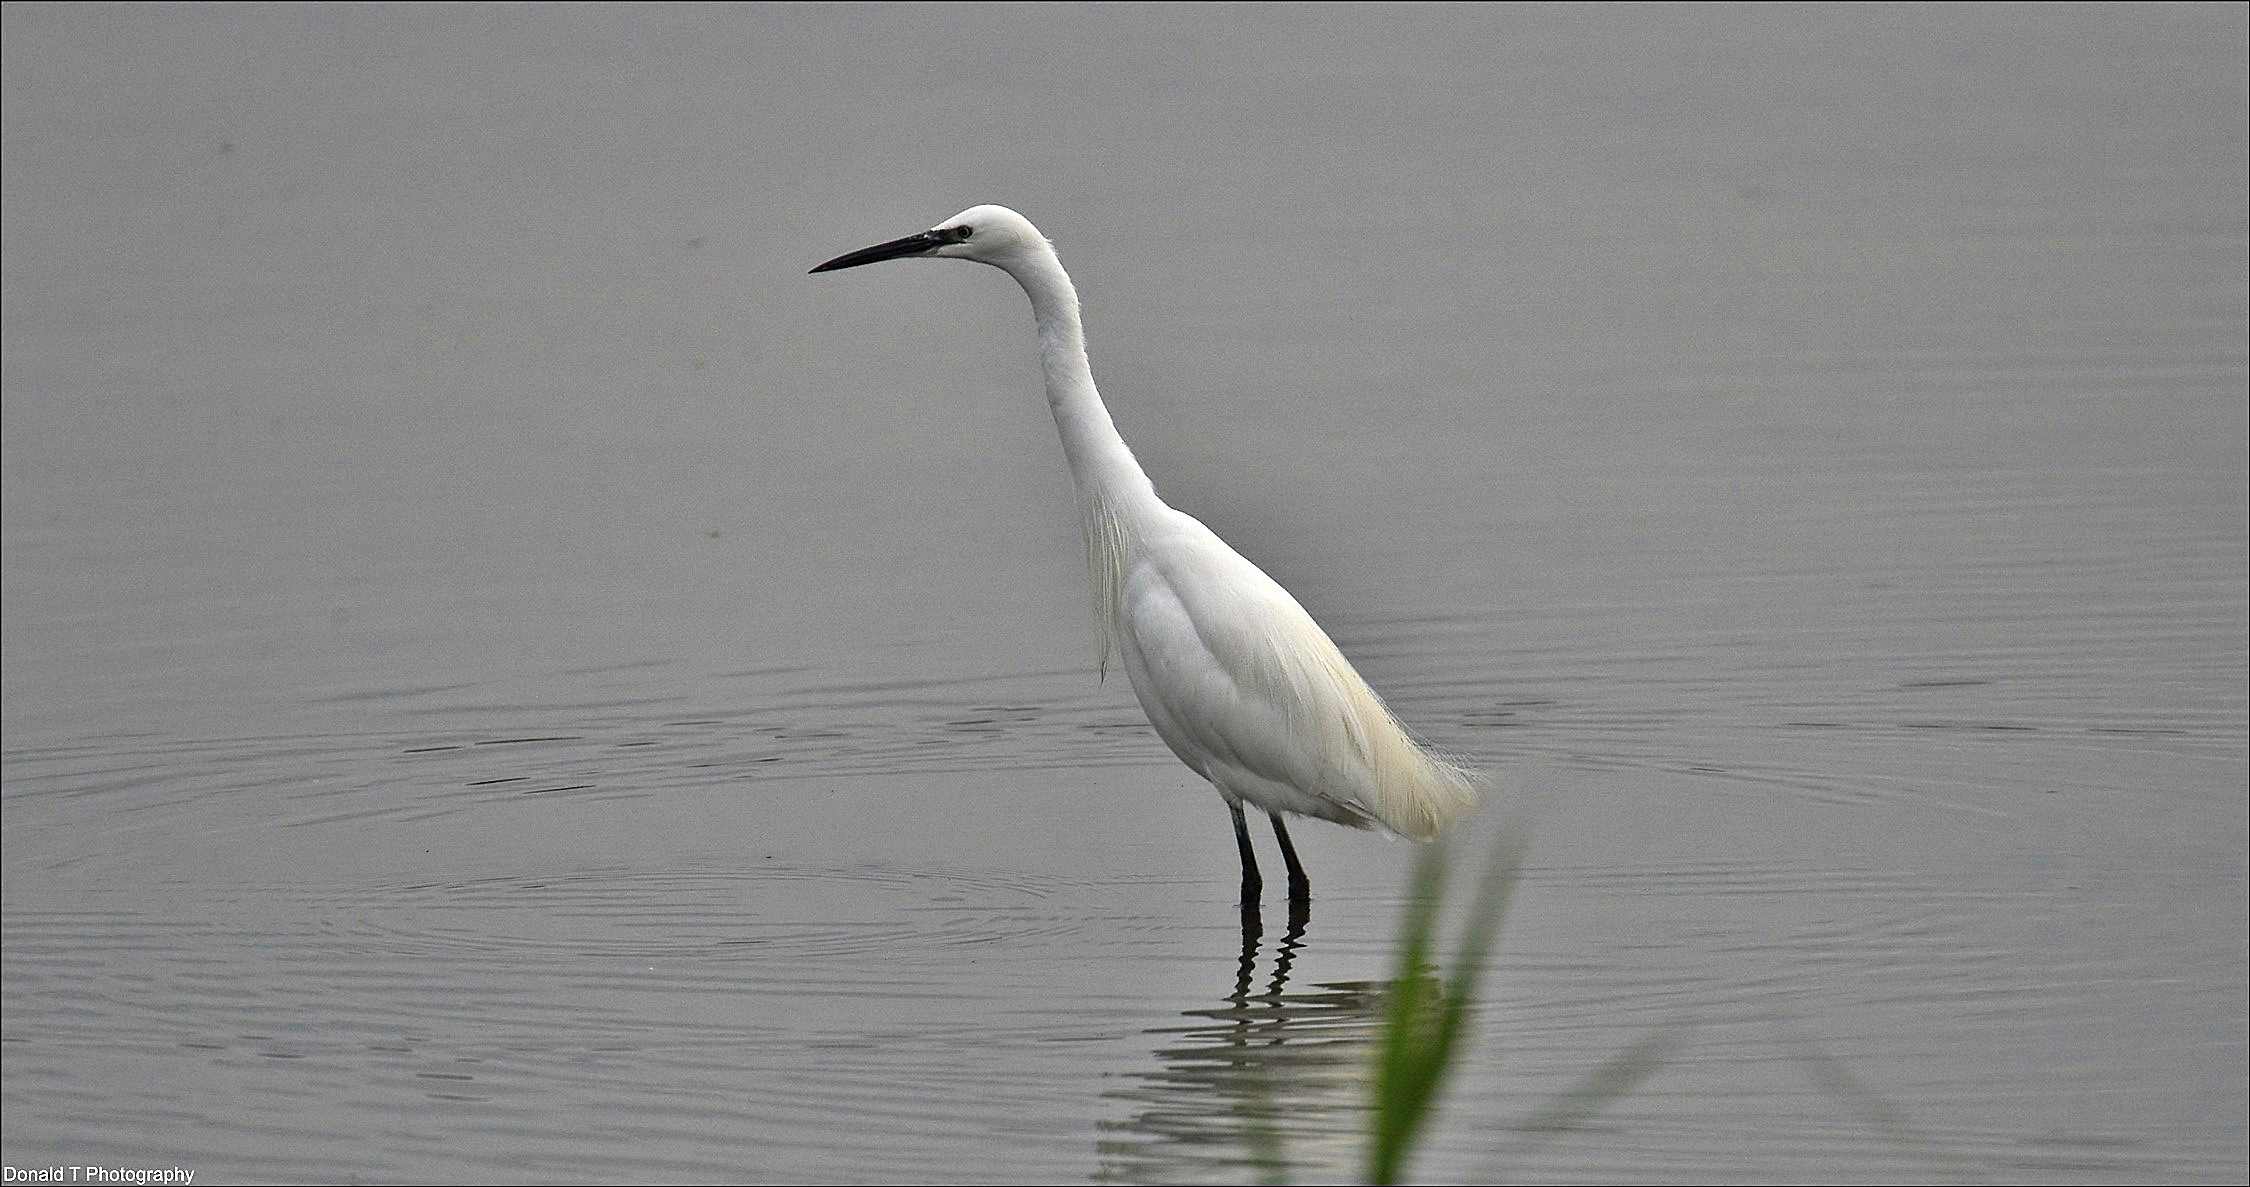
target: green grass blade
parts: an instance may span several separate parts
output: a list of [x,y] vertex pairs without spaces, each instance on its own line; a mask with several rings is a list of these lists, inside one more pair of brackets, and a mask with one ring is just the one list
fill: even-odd
[[1368,1150],[1367,1177],[1371,1183],[1388,1184],[1401,1179],[1416,1140],[1434,1114],[1441,1088],[1466,1046],[1467,1022],[1477,998],[1483,967],[1495,944],[1522,865],[1523,844],[1512,841],[1498,848],[1468,909],[1461,943],[1449,975],[1441,982],[1433,970],[1431,958],[1448,857],[1442,846],[1432,846],[1417,860],[1400,932],[1399,955],[1377,1058],[1373,1123]]
[[1396,959],[1377,1047],[1367,1170],[1368,1181],[1380,1184],[1394,1183],[1401,1173],[1407,1149],[1423,1113],[1431,1086],[1429,1042],[1438,987],[1430,971],[1430,956],[1447,861],[1443,845],[1432,845],[1417,856],[1400,925]]

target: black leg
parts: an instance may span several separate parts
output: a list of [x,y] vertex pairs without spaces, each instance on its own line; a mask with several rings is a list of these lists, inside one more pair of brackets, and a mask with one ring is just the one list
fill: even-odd
[[1292,904],[1310,901],[1309,881],[1303,869],[1279,813],[1268,812],[1269,817],[1286,862],[1289,878],[1289,896]]
[[1253,906],[1258,902],[1262,891],[1262,882],[1248,835],[1243,810],[1238,803],[1229,803],[1243,871],[1242,884],[1243,903],[1247,906]]

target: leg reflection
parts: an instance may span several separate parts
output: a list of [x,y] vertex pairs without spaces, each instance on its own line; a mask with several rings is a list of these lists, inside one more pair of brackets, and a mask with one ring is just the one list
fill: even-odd
[[1245,897],[1241,909],[1241,946],[1234,992],[1227,1000],[1239,1007],[1249,1000],[1263,930],[1260,906],[1255,898]]
[[[1303,948],[1303,939],[1310,919],[1310,903],[1308,898],[1292,898],[1289,903],[1288,926],[1277,949],[1273,975],[1266,995],[1278,1003],[1286,986],[1290,970],[1299,949]],[[1250,943],[1246,936],[1246,946]]]
[[1380,983],[1324,983],[1292,991],[1289,982],[1308,943],[1310,900],[1293,898],[1262,987],[1258,975],[1265,934],[1261,912],[1247,901],[1241,915],[1241,945],[1228,994],[1217,1005],[1184,1011],[1183,1021],[1147,1032],[1157,1037],[1154,1067],[1126,1074],[1124,1086],[1106,1095],[1127,1105],[1126,1118],[1102,1125],[1100,1180],[1161,1183],[1209,1177],[1332,1178],[1356,1174],[1369,1049],[1379,1028]]

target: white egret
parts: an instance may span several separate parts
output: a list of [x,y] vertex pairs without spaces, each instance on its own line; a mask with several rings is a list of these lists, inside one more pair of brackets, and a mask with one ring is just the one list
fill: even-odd
[[900,258],[964,259],[998,267],[1020,283],[1033,307],[1049,401],[1077,493],[1094,599],[1100,671],[1119,658],[1153,727],[1178,758],[1215,787],[1231,813],[1242,866],[1244,905],[1254,907],[1263,888],[1243,815],[1246,802],[1268,813],[1287,866],[1292,904],[1309,900],[1309,883],[1281,818],[1292,812],[1359,828],[1379,827],[1415,840],[1431,840],[1477,802],[1475,777],[1416,742],[1293,596],[1194,518],[1165,504],[1117,431],[1094,383],[1086,353],[1078,296],[1050,241],[1025,217],[1002,206],[979,204],[924,231],[837,257],[810,270],[818,273]]

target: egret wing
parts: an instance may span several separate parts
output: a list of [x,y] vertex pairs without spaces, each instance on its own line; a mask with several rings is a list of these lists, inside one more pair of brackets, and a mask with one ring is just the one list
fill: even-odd
[[1191,517],[1180,515],[1176,530],[1145,543],[1123,589],[1129,637],[1140,662],[1134,685],[1158,730],[1185,761],[1228,790],[1265,807],[1364,825],[1371,818],[1396,832],[1419,838],[1431,836],[1475,801],[1468,775],[1426,752],[1404,730],[1332,642],[1288,592]]

